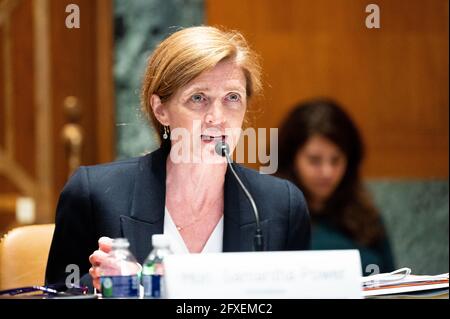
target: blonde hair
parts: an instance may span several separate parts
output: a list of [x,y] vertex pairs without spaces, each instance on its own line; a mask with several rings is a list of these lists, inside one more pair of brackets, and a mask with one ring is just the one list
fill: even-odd
[[236,31],[227,31],[208,26],[197,26],[183,29],[172,34],[158,45],[148,60],[141,91],[141,108],[143,112],[153,123],[158,133],[162,135],[163,127],[154,116],[150,102],[150,97],[154,94],[158,95],[163,104],[178,90],[203,72],[212,69],[216,64],[225,59],[233,59],[242,69],[246,78],[246,92],[248,99],[259,94],[262,90],[261,75],[261,69],[258,57],[250,48],[242,34]]

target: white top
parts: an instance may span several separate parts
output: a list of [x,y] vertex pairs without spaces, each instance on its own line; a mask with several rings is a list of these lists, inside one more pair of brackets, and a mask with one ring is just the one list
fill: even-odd
[[[189,251],[170,214],[166,206],[165,208],[164,223],[164,228],[163,233],[169,237],[171,250],[175,254],[188,254]],[[200,253],[218,253],[223,251],[223,226],[224,224],[222,216],[210,236],[203,249]]]

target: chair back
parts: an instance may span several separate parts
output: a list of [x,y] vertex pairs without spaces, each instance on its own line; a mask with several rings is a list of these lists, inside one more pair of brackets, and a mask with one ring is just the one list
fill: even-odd
[[44,285],[45,279],[45,271],[50,247],[53,235],[55,224],[44,224],[42,225],[34,225],[18,227],[11,230],[0,240],[0,290],[33,285]]

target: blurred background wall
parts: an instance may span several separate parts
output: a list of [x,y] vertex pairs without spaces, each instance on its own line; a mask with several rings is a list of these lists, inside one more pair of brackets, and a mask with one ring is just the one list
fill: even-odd
[[136,0],[132,1],[120,0],[114,0],[115,51],[114,72],[116,99],[116,128],[117,136],[116,145],[118,158],[126,158],[154,150],[160,145],[156,137],[153,128],[148,126],[146,118],[140,113],[140,102],[139,98],[141,82],[147,59],[155,45],[170,34],[182,27],[197,25],[204,23],[204,5],[203,0]]
[[[292,106],[300,100],[318,96],[330,96],[343,104],[360,129],[368,151],[362,172],[387,225],[398,267],[409,266],[416,273],[429,273],[448,272],[448,234],[449,230],[448,187],[448,117],[449,108],[448,81],[448,1],[392,0],[367,1],[361,0],[319,0],[315,1],[301,0],[272,1],[246,0],[215,1],[209,0],[205,3],[207,24],[221,25],[242,31],[262,58],[266,77],[265,98],[261,104],[262,111],[256,120],[256,127],[276,127]],[[365,24],[365,7],[371,3],[377,4],[380,9],[381,24],[379,29],[368,29]]]
[[[18,223],[16,216],[17,197],[27,197],[36,201],[36,222],[51,222],[57,197],[70,171],[71,143],[61,141],[64,131],[69,135],[81,127],[83,134],[82,153],[79,162],[83,165],[136,156],[157,148],[158,142],[139,112],[139,89],[146,58],[157,42],[180,27],[203,24],[217,25],[240,30],[262,57],[265,84],[264,97],[258,104],[253,127],[275,128],[296,102],[316,96],[330,96],[342,104],[358,125],[364,138],[367,154],[362,173],[384,218],[392,243],[398,267],[409,266],[416,273],[448,273],[449,190],[448,182],[448,0],[394,0],[363,1],[359,0],[286,0],[282,1],[262,0],[99,0],[95,1],[37,0],[0,0],[0,225],[3,231]],[[65,8],[68,3],[78,3],[81,13],[81,27],[77,30],[64,28]],[[381,28],[367,29],[365,6],[375,2],[381,10]]]
[[[113,6],[110,0],[57,1],[53,0],[0,0],[0,232],[19,224],[53,222],[57,198],[68,177],[78,166],[115,160],[113,72]],[[77,3],[81,27],[72,29],[67,5]]]

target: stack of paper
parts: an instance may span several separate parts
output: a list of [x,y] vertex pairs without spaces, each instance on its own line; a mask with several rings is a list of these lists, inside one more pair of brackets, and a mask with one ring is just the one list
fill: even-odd
[[402,268],[390,273],[383,273],[362,278],[363,290],[363,294],[365,297],[389,295],[415,297],[421,297],[448,296],[449,282],[449,273],[431,276],[419,275],[411,275],[411,269],[407,268]]

